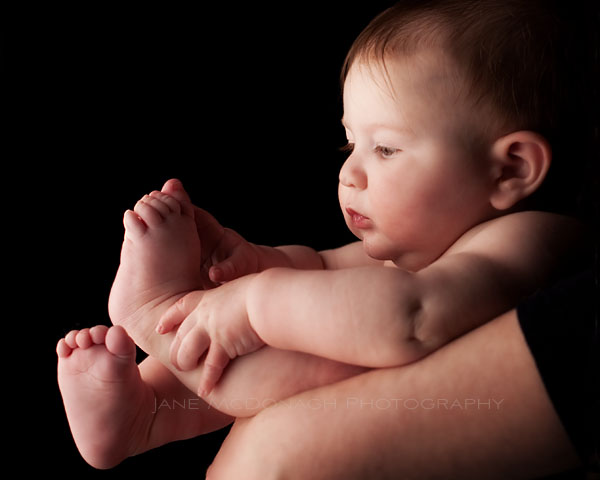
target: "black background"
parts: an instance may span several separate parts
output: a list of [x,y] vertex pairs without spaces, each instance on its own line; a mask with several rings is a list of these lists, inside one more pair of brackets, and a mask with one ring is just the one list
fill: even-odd
[[321,249],[338,246],[353,239],[344,224],[337,201],[337,174],[345,156],[337,150],[344,144],[339,75],[347,48],[369,19],[393,2],[331,3],[315,2],[281,3],[276,6],[222,3],[190,7],[143,4],[133,6],[82,3],[58,6],[48,3],[4,17],[3,66],[7,87],[5,140],[4,185],[11,222],[5,236],[19,260],[10,293],[20,306],[12,334],[18,331],[19,368],[11,368],[17,377],[9,401],[14,415],[24,420],[13,443],[20,470],[90,476],[122,473],[191,472],[202,477],[226,432],[176,443],[130,459],[109,472],[95,471],[81,459],[72,440],[56,382],[56,342],[70,330],[108,323],[107,297],[117,268],[123,234],[122,213],[139,198],[173,177],[181,178],[195,203],[213,213],[222,224],[235,229],[251,241],[271,245],[298,243]]
[[337,201],[337,174],[345,156],[337,150],[346,142],[341,124],[340,69],[351,42],[371,18],[393,2],[282,2],[275,4],[206,3],[200,6],[130,5],[84,2],[25,6],[0,16],[2,41],[2,161],[5,273],[10,285],[4,302],[17,308],[5,311],[5,423],[15,419],[16,432],[4,431],[9,443],[8,460],[16,460],[19,472],[91,477],[124,474],[191,473],[202,478],[227,431],[162,447],[126,461],[109,472],[96,471],[81,459],[72,440],[56,380],[56,342],[70,330],[108,323],[107,298],[117,269],[123,233],[122,214],[142,196],[175,176],[183,181],[195,204],[212,212],[223,225],[233,228],[253,242],[271,245],[298,243],[321,249],[335,247],[353,240],[344,223]]

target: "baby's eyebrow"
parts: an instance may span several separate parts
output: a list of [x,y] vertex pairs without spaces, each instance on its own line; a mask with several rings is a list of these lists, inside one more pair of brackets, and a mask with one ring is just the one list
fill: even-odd
[[[405,136],[415,136],[414,132],[411,128],[403,126],[392,126],[385,124],[379,123],[369,125],[369,129],[374,130],[378,130],[378,129],[391,131]],[[346,122],[344,117],[341,118],[341,123],[345,128],[349,128]]]

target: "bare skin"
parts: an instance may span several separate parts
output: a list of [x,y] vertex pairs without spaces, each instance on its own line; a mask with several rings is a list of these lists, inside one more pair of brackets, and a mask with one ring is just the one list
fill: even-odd
[[[517,131],[495,138],[481,159],[472,158],[476,153],[457,139],[470,130],[471,108],[444,89],[432,93],[427,79],[438,74],[436,59],[424,63],[398,79],[393,88],[401,102],[392,104],[370,69],[351,68],[344,93],[344,123],[352,152],[340,174],[340,203],[350,229],[362,240],[366,251],[352,265],[369,257],[393,262],[397,268],[392,282],[382,264],[369,270],[369,276],[355,272],[297,275],[296,265],[277,265],[286,255],[267,255],[269,262],[261,262],[250,245],[231,265],[244,271],[237,278],[275,266],[289,267],[263,276],[260,301],[250,302],[227,285],[216,294],[206,293],[207,298],[218,298],[214,315],[190,320],[177,334],[155,335],[160,319],[190,293],[205,288],[207,281],[218,284],[226,279],[228,269],[206,268],[206,248],[193,207],[181,189],[168,186],[143,198],[125,217],[126,232],[120,266],[109,302],[111,320],[124,328],[141,348],[154,357],[139,368],[150,372],[165,379],[169,396],[178,391],[175,377],[194,392],[207,372],[213,386],[230,359],[250,353],[244,361],[235,363],[229,373],[254,373],[246,383],[223,378],[223,390],[216,389],[204,399],[226,413],[249,412],[248,404],[238,407],[237,400],[260,400],[255,412],[266,406],[264,400],[279,400],[304,390],[344,379],[363,371],[310,357],[260,348],[257,336],[266,344],[372,367],[386,367],[416,360],[514,305],[519,297],[538,285],[547,268],[536,241],[531,246],[537,255],[515,254],[513,249],[533,223],[544,241],[548,236],[538,222],[517,221],[507,236],[493,235],[495,228],[485,230],[495,241],[495,248],[481,238],[421,275],[407,275],[398,269],[420,272],[441,257],[473,227],[499,219],[540,185],[550,164],[550,150],[546,140],[533,132]],[[343,438],[317,428],[301,433],[302,421],[295,426],[299,445],[320,435],[322,449],[306,448],[317,461],[316,475],[327,470],[327,477],[341,476],[329,463],[348,458],[340,452],[353,451],[357,455],[349,461],[357,478],[398,476],[392,464],[397,458],[376,441],[379,436],[398,449],[403,445],[397,437],[402,424],[380,416],[346,422],[347,415],[333,415],[335,428],[343,422]],[[275,458],[273,476],[264,437],[224,468],[224,478],[255,476],[280,477],[295,472],[282,457]],[[149,425],[151,437],[164,428],[166,441],[204,430],[220,419],[208,416],[169,436],[169,427],[156,419]],[[242,322],[252,316],[251,328],[239,328],[241,341],[219,343],[227,334],[226,320],[234,308]],[[360,453],[366,451],[362,434],[366,428],[382,456],[377,472],[365,465]],[[270,418],[260,412],[253,421],[237,423],[227,452],[244,430],[251,432],[246,444],[263,435],[249,427]],[[395,390],[387,369],[354,378],[376,378],[375,395]],[[194,333],[182,343],[178,333],[202,331],[206,318],[217,355],[204,354],[207,342]],[[67,411],[83,410],[93,397],[78,403],[76,395],[64,394]],[[294,305],[271,286],[291,285],[297,279]],[[139,440],[133,449],[117,444],[118,458],[154,446]],[[416,425],[409,424],[404,440],[427,430],[427,421],[419,420]],[[462,460],[425,441],[445,464]],[[327,268],[322,256],[302,253],[317,268]],[[282,454],[296,447],[285,437],[279,437]],[[463,443],[474,448],[485,442],[480,438],[466,436]],[[403,383],[424,388],[425,393],[436,382],[422,383],[413,379]],[[397,301],[398,285],[408,285],[406,301]],[[396,455],[407,464],[406,475],[428,470],[410,470],[410,456]],[[398,344],[417,345],[410,355],[398,351]],[[74,391],[78,385],[74,374],[62,383]],[[96,448],[88,436],[81,448],[84,452]],[[381,342],[392,346],[381,361]],[[151,418],[142,413],[138,424],[148,426]],[[263,412],[281,412],[283,401]],[[335,283],[338,295],[327,295],[327,287]],[[281,316],[292,325],[305,329],[291,332]],[[248,389],[256,384],[257,399],[250,397]],[[448,288],[448,278],[461,286],[455,290]],[[381,301],[381,284],[387,284],[385,301]],[[265,375],[260,369],[272,367],[277,373]],[[135,393],[150,391],[138,382]],[[437,382],[451,390],[447,377]],[[337,394],[348,394],[342,381]],[[475,427],[462,419],[468,433]],[[270,306],[272,315],[264,315],[264,305]],[[275,297],[288,311],[268,299]],[[457,272],[472,282],[457,280]],[[87,423],[99,422],[89,413]],[[180,350],[173,361],[172,346]],[[370,358],[361,363],[358,352]],[[210,310],[196,304],[203,315]],[[101,450],[106,451],[111,445],[104,441]],[[317,454],[330,450],[327,459]],[[452,378],[452,364],[445,372]],[[82,422],[74,414],[69,421]],[[217,460],[214,475],[223,461]],[[256,306],[249,315],[248,304]],[[147,408],[147,400],[137,406]],[[453,116],[440,114],[452,110]]]
[[[340,381],[364,372],[366,368],[341,363],[308,354],[265,347],[232,363],[217,386],[204,400],[214,408],[209,409],[203,401],[206,413],[180,423],[171,418],[164,424],[153,416],[148,401],[148,385],[152,385],[155,378],[161,379],[161,396],[169,401],[196,391],[203,374],[203,365],[187,371],[180,371],[171,363],[170,352],[174,334],[158,335],[155,330],[161,316],[189,291],[202,288],[212,274],[206,272],[200,250],[199,226],[193,213],[193,208],[184,190],[170,181],[161,192],[154,192],[140,200],[133,211],[128,211],[125,216],[126,231],[120,267],[110,299],[110,311],[113,322],[124,327],[135,343],[152,355],[140,365],[138,375],[147,385],[137,382],[136,395],[146,397],[144,409],[138,403],[136,430],[150,429],[152,441],[135,441],[140,435],[129,435],[133,440],[127,445],[118,444],[128,437],[116,433],[99,446],[97,439],[75,433],[89,428],[84,425],[106,422],[100,418],[93,419],[95,410],[87,408],[96,402],[93,396],[83,397],[68,393],[79,388],[74,374],[69,381],[64,372],[61,388],[67,411],[74,412],[87,409],[87,417],[71,414],[69,418],[83,455],[92,465],[111,466],[128,456],[168,442],[200,434],[226,424],[232,420],[229,416],[248,417],[281,400],[308,390]],[[128,364],[128,375],[133,376],[137,366]],[[103,396],[107,388],[106,384],[95,389]],[[125,411],[117,401],[112,408]],[[105,403],[108,412],[111,403]],[[167,432],[161,436],[155,432]],[[88,454],[89,450],[100,453]]]
[[452,342],[424,359],[408,366],[377,370],[294,396],[264,410],[254,417],[237,420],[208,473],[209,480],[238,478],[255,479],[395,479],[399,478],[430,479],[536,478],[576,467],[579,461],[553,408],[518,324],[516,313],[512,311]]
[[[232,417],[220,411],[225,410],[244,417],[256,413],[287,396],[360,373],[363,369],[325,360],[309,355],[267,348],[234,362],[217,389],[211,395],[212,406],[199,398],[182,384],[170,370],[153,357],[148,357],[139,366],[135,362],[135,344],[121,326],[109,328],[102,325],[79,331],[71,331],[57,344],[58,364],[58,382],[68,419],[76,445],[84,459],[91,465],[100,469],[112,468],[127,458],[174,441],[188,439],[222,428],[234,421]],[[273,369],[273,374],[265,375],[265,366],[272,363],[283,368]],[[190,408],[169,408],[174,402]]]
[[[69,332],[57,345],[58,363],[58,381],[72,433],[77,446],[84,459],[91,465],[100,469],[111,468],[127,458],[172,441],[190,438],[216,430],[230,423],[231,418],[212,409],[183,386],[159,363],[153,360],[146,362],[139,368],[135,361],[135,344],[122,327],[95,326],[89,329]],[[193,409],[174,409],[160,408],[162,403],[175,401],[181,403],[193,401]]]
[[[138,346],[164,365],[189,389],[196,392],[203,372],[203,365],[188,371],[179,370],[171,363],[170,350],[175,334],[157,335],[156,327],[162,315],[189,291],[200,289],[206,285],[207,274],[203,269],[204,263],[200,248],[199,227],[195,221],[192,204],[179,182],[170,180],[160,192],[153,192],[139,201],[133,211],[126,212],[124,220],[126,230],[120,265],[109,300],[109,313],[114,324],[122,325]],[[243,359],[230,369],[227,376],[236,378],[236,382],[225,379],[204,399],[224,413],[236,416],[254,415],[267,402],[280,399],[310,388],[340,380],[364,371],[364,368],[337,362],[302,353],[282,351],[266,347]],[[264,371],[264,366],[276,364],[278,368],[268,376],[260,374],[256,376],[236,375],[237,371]],[[241,404],[238,400],[252,398],[253,402]]]
[[[186,292],[201,288],[201,255],[192,206],[185,198],[176,199],[177,191],[171,195],[161,192],[155,191],[143,197],[135,206],[133,211],[129,210],[124,214],[125,235],[121,255],[121,261],[109,299],[109,314],[114,324],[122,325],[142,350],[155,353],[162,351],[159,344],[165,340],[154,334],[156,323],[164,311]],[[162,358],[159,354],[158,359],[168,364],[168,358]]]
[[[178,370],[169,362],[169,350],[173,335],[157,335],[155,329],[161,314],[187,291],[205,286],[210,282],[208,273],[202,270],[197,226],[188,197],[183,190],[172,189],[174,183],[167,183],[166,192],[155,192],[142,198],[133,211],[127,211],[124,221],[126,228],[121,264],[110,299],[110,311],[115,327],[98,326],[80,331],[72,331],[57,344],[59,385],[74,438],[83,458],[96,468],[111,468],[128,457],[172,441],[186,439],[218,429],[230,423],[233,416],[249,416],[287,396],[360,373],[364,368],[343,364],[302,353],[287,352],[267,347],[236,362],[227,372],[219,386],[203,402],[195,393],[203,368],[185,372]],[[161,402],[193,401],[198,408],[171,411],[157,408]],[[153,354],[138,366],[135,362],[135,344]],[[265,375],[265,365],[278,365],[269,375]]]
[[[97,326],[90,329],[69,332],[57,345],[58,363],[58,381],[72,433],[77,447],[86,461],[96,468],[109,468],[136,452],[137,445],[141,443],[149,426],[148,418],[136,414],[150,409],[154,402],[154,394],[151,388],[143,383],[135,362],[135,345],[120,326],[109,331],[107,327]],[[132,439],[130,443],[122,442],[124,438]]]

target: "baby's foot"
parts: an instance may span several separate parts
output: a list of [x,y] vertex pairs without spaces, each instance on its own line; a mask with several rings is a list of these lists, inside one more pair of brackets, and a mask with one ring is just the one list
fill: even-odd
[[124,326],[137,345],[147,352],[155,352],[158,339],[155,330],[158,321],[163,312],[179,298],[189,291],[201,288],[201,258],[200,243],[194,219],[193,207],[180,182],[167,182],[162,192],[155,191],[143,197],[136,205],[133,211],[129,210],[124,215],[125,237],[121,253],[121,263],[109,299],[109,311],[112,322]]
[[122,327],[97,326],[90,329],[69,332],[57,345],[58,363],[58,381],[70,427],[76,444],[83,458],[91,465],[97,468],[111,468],[126,458],[143,450],[144,440],[152,423],[154,396],[152,389],[143,383],[135,359],[135,345]]

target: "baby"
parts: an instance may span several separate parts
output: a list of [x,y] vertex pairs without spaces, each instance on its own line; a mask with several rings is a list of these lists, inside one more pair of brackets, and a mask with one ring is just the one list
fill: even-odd
[[[255,245],[220,224],[206,212],[193,206],[180,181],[171,180],[160,190],[145,196],[124,216],[125,234],[120,264],[108,305],[114,328],[98,327],[70,332],[58,345],[60,387],[74,438],[85,460],[97,468],[109,468],[127,457],[171,441],[205,433],[231,423],[232,417],[252,415],[266,405],[261,400],[277,401],[303,390],[340,380],[372,368],[393,367],[416,361],[457,337],[504,312],[556,274],[568,250],[580,236],[579,223],[565,216],[528,209],[527,202],[543,183],[552,162],[554,106],[545,96],[546,72],[557,68],[550,59],[542,68],[539,58],[554,58],[543,40],[550,17],[523,7],[532,3],[530,2],[433,1],[429,7],[399,4],[377,17],[358,38],[345,61],[343,81],[344,124],[350,154],[339,175],[339,200],[347,225],[360,241],[321,253],[304,246],[268,247]],[[196,410],[156,411],[156,403],[166,398],[191,398],[188,388],[201,396]],[[509,39],[511,30],[529,29],[528,47],[517,51]],[[151,355],[138,366],[135,362],[135,343]],[[258,400],[255,408],[227,400],[251,397]],[[254,372],[268,370],[268,379]],[[494,59],[481,61],[483,52]]]

